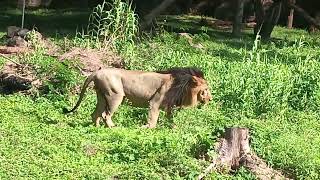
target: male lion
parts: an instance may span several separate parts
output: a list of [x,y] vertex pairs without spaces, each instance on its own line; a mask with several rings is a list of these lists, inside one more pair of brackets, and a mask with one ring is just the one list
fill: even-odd
[[64,113],[73,112],[80,104],[87,88],[90,82],[93,81],[97,97],[97,102],[95,111],[91,114],[93,123],[97,126],[99,126],[99,120],[102,116],[106,127],[113,127],[114,125],[111,119],[113,114],[121,103],[125,96],[134,106],[141,107],[149,107],[148,122],[144,127],[149,128],[154,128],[156,125],[160,108],[166,111],[167,116],[171,116],[172,109],[176,107],[191,107],[197,105],[199,102],[205,104],[212,99],[207,83],[203,76],[203,74],[199,69],[193,68],[175,68],[164,71],[153,72],[135,71],[112,68],[108,68],[99,70],[91,74],[85,81],[81,91],[79,99],[74,108],[71,110],[64,109]]

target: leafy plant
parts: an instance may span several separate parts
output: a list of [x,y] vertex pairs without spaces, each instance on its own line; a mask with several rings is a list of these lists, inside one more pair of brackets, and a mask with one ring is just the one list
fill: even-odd
[[87,35],[95,42],[99,44],[98,46],[101,47],[107,46],[111,44],[114,45],[119,45],[127,42],[132,43],[138,30],[138,24],[137,17],[133,11],[131,3],[128,1],[124,2],[120,0],[109,0],[111,1],[104,0],[102,4],[97,5],[93,10],[89,18],[89,22],[87,28]]

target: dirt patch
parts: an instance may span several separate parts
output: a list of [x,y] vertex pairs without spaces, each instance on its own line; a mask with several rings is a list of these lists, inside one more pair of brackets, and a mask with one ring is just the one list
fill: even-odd
[[[216,29],[221,30],[232,30],[233,22],[229,21],[225,21],[217,19],[212,20],[210,19],[202,18],[199,23],[203,25],[210,26]],[[252,28],[257,24],[254,22],[245,22],[247,23],[242,23],[242,27],[247,28]]]
[[115,53],[109,49],[102,50],[85,48],[74,47],[70,51],[63,53],[62,48],[50,40],[44,37],[38,31],[30,31],[26,29],[20,29],[16,27],[8,27],[8,32],[6,37],[9,43],[7,46],[0,46],[0,57],[6,58],[7,62],[1,70],[0,68],[0,93],[9,94],[21,91],[25,92],[31,89],[37,89],[42,88],[42,82],[37,77],[33,67],[30,65],[22,64],[11,59],[10,56],[28,53],[32,53],[39,48],[44,49],[46,55],[57,58],[61,61],[76,61],[80,63],[73,63],[82,73],[83,75],[87,75],[99,69],[109,67],[124,68],[124,61]]
[[81,48],[75,47],[77,48],[73,48],[69,51],[59,56],[58,58],[60,61],[69,60],[78,60],[82,65],[83,63],[83,67],[79,67],[83,74],[87,75],[96,70],[103,68],[110,67],[110,66],[118,68],[124,68],[124,62],[121,57],[120,57],[115,53],[111,51],[103,50],[105,51],[95,49]]
[[4,46],[0,46],[0,54],[18,54],[27,52],[29,49],[26,47],[12,47]]
[[38,79],[37,78],[33,69],[33,68],[27,65],[23,65],[21,64],[8,61],[1,70],[0,73],[0,93],[7,94],[16,93],[14,92],[23,91],[27,91],[33,88],[33,87],[38,88],[42,87],[42,82]]
[[94,145],[90,144],[86,144],[83,148],[84,153],[88,156],[92,156],[96,155],[99,149],[99,148]]

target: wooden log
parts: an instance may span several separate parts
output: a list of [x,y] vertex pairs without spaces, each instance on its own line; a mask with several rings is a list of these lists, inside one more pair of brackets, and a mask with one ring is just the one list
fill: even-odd
[[225,132],[224,138],[220,140],[220,146],[218,147],[219,155],[219,163],[224,164],[225,167],[230,170],[231,169],[238,169],[240,165],[239,162],[240,158],[242,155],[250,152],[249,141],[248,142],[249,136],[249,130],[246,128],[227,128]]
[[270,179],[289,179],[284,176],[280,172],[269,167],[263,160],[258,157],[255,153],[251,152],[249,144],[249,129],[245,128],[227,128],[225,132],[224,137],[220,139],[219,144],[216,149],[218,153],[218,158],[212,161],[212,163],[205,169],[203,173],[198,176],[198,180],[202,179],[213,170],[221,167],[225,170],[229,171],[230,170],[237,170],[241,166],[243,166],[250,170],[259,179],[265,180]]
[[0,55],[0,56],[8,60],[0,71],[0,93],[9,94],[21,91],[25,92],[33,88],[37,88],[38,89],[42,87],[42,83],[36,76],[33,72],[31,68],[27,65],[22,64],[18,63],[11,59],[1,54]]

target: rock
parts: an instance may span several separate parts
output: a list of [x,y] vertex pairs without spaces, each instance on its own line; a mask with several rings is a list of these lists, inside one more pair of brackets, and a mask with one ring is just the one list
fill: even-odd
[[17,35],[23,38],[25,38],[25,36],[26,36],[29,31],[30,33],[30,30],[26,29],[19,29],[21,30],[17,31]]
[[12,38],[17,35],[17,33],[21,28],[14,26],[8,26],[7,29],[7,37]]
[[20,47],[25,47],[27,46],[27,42],[21,37],[19,36],[15,36],[11,38],[10,38],[7,43],[7,46],[15,47],[13,46]]

